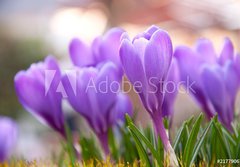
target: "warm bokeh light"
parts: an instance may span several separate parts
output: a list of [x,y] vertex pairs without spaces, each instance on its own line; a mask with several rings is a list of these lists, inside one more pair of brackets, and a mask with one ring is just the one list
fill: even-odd
[[105,14],[101,11],[97,9],[91,9],[71,8],[62,8],[64,9],[59,9],[53,16],[50,21],[51,32],[58,37],[63,38],[68,40],[74,37],[78,37],[84,40],[89,41],[90,41],[95,37],[103,33],[106,26],[107,20]]

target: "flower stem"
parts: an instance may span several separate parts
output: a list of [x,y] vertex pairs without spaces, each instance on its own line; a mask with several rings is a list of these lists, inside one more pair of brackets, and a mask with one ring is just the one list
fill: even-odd
[[164,126],[163,123],[161,115],[159,112],[156,112],[152,114],[152,118],[155,128],[157,134],[161,139],[163,143],[165,150],[168,149],[166,148],[169,143],[168,135],[167,134]]
[[165,157],[168,156],[169,156],[170,160],[170,165],[171,167],[175,167],[179,166],[178,163],[175,153],[171,145],[166,131],[163,123],[162,118],[161,112],[156,112],[152,114],[152,118],[155,128],[157,134],[161,139],[164,146],[165,153]]
[[109,156],[110,152],[108,144],[108,133],[107,132],[103,133],[97,134],[99,140],[101,144],[101,145],[106,157]]
[[210,120],[213,116],[214,118],[214,113],[212,113],[211,109],[210,109],[208,104],[206,103],[208,102],[204,102],[202,105],[203,112],[204,110],[207,118],[208,119]]

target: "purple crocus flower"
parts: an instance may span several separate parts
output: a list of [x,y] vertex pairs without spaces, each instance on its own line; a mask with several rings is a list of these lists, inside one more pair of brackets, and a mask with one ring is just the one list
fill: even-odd
[[76,38],[71,41],[69,48],[70,56],[72,61],[74,65],[81,67],[91,66],[95,66],[102,62],[111,61],[117,65],[118,67],[122,67],[121,66],[119,55],[120,38],[123,32],[124,32],[122,29],[118,28],[112,28],[103,36],[98,37],[94,40],[90,46],[85,43],[82,41]]
[[181,75],[181,80],[187,82],[187,80],[194,83],[189,91],[196,99],[209,119],[213,117],[217,112],[221,122],[229,129],[231,129],[231,124],[233,120],[234,114],[234,105],[237,91],[239,87],[240,82],[239,67],[240,65],[239,56],[234,56],[234,51],[233,46],[231,42],[228,38],[225,38],[223,48],[219,56],[215,51],[211,42],[206,39],[202,39],[198,40],[196,46],[195,50],[185,46],[181,46],[177,47],[174,54],[178,61],[179,66]]
[[15,144],[16,144],[17,136],[17,127],[16,123],[9,118],[0,116],[0,163],[3,162],[8,159]]
[[169,141],[168,136],[164,127],[162,119],[163,115],[163,110],[162,106],[164,98],[164,89],[169,69],[172,59],[172,43],[168,33],[162,30],[155,26],[151,26],[151,27],[141,34],[138,35],[131,41],[125,32],[122,37],[122,42],[120,48],[120,56],[123,67],[126,74],[128,78],[133,85],[141,100],[143,105],[150,115],[152,119],[155,126],[156,131],[162,140],[165,150],[170,154],[171,158],[171,162],[176,165],[178,163],[176,157]]
[[56,61],[53,57],[49,56],[43,61],[45,62],[40,62],[36,64],[32,64],[29,69],[25,71],[21,71],[17,73],[14,79],[16,92],[19,100],[26,110],[28,111],[39,119],[53,128],[59,132],[64,136],[64,119],[61,105],[62,97],[61,93],[57,92],[59,84],[61,80],[61,73],[58,65]]
[[[123,120],[125,113],[131,114],[132,108],[129,98],[124,94],[119,91],[119,87],[120,83],[118,75],[118,68],[114,63],[110,62],[106,62],[100,66],[94,67],[87,67],[83,68],[75,67],[76,74],[71,73],[64,75],[62,81],[67,94],[67,98],[72,107],[85,118],[90,126],[93,130],[97,136],[103,148],[106,155],[110,154],[109,153],[108,140],[108,129],[119,121]],[[74,81],[76,84],[76,88],[72,87]]]

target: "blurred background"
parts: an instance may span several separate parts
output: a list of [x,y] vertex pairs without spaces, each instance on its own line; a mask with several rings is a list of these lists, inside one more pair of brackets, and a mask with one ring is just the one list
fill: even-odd
[[[0,0],[0,115],[6,115],[12,117],[17,120],[20,126],[19,141],[16,153],[28,159],[48,157],[52,150],[55,150],[59,140],[57,135],[47,127],[41,124],[21,107],[14,93],[13,78],[17,71],[28,68],[31,63],[41,60],[48,54],[52,54],[58,58],[62,67],[67,67],[70,61],[68,51],[68,43],[74,37],[78,37],[88,42],[92,41],[94,37],[102,34],[111,27],[119,26],[128,31],[131,36],[146,29],[150,25],[155,24],[168,31],[172,39],[174,46],[180,44],[193,45],[197,38],[202,37],[210,38],[214,43],[216,49],[220,50],[224,37],[228,36],[233,42],[237,52],[240,48],[240,0],[204,0],[200,1],[192,0],[88,0],[24,0],[18,1]],[[175,111],[173,122],[174,127],[178,126],[184,120],[193,114],[197,114],[200,110],[192,99],[186,95],[179,95],[175,107]],[[148,117],[143,110],[136,95],[131,94],[135,106],[139,111],[138,122],[147,122],[140,119]],[[65,110],[71,110],[69,107]]]

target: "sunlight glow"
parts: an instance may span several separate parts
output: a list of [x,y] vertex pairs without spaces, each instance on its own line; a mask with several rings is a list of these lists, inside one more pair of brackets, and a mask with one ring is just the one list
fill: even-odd
[[102,34],[105,28],[107,21],[107,19],[104,13],[97,9],[90,9],[70,8],[65,8],[67,9],[62,9],[56,12],[52,18],[50,22],[50,27],[53,34],[57,36],[65,38],[70,39],[74,37],[78,37],[84,40],[89,41],[90,41],[95,37]]

